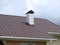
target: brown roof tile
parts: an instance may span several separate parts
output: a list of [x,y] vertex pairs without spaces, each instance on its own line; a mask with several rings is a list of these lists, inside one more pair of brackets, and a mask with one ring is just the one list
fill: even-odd
[[26,22],[26,17],[22,17],[18,16],[20,17],[16,16],[9,16],[0,14],[0,35],[3,36],[10,36],[23,37],[27,37],[40,38],[52,38],[54,36],[50,36],[47,32],[60,32],[60,27],[49,21],[45,19],[43,19],[35,18],[35,22],[34,26],[27,25]]

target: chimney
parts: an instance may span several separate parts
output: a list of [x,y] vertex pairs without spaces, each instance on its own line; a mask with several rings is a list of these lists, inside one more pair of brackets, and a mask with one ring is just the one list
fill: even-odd
[[31,10],[26,13],[27,17],[26,18],[27,24],[32,25],[34,25],[34,11]]

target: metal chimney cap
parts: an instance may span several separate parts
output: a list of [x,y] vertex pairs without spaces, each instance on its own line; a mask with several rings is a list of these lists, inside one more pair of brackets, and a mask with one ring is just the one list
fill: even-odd
[[31,10],[26,13],[27,14],[34,14],[34,12],[35,11]]

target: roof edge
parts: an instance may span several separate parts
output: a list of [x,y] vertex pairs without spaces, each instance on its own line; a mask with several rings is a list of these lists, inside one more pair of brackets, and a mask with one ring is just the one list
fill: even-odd
[[59,34],[60,36],[60,33],[58,32],[46,32],[49,34]]
[[58,40],[56,39],[45,38],[38,38],[26,37],[19,37],[7,36],[0,36],[0,39],[21,39],[25,40],[26,39],[31,40],[29,39],[34,40],[43,40],[50,41],[48,40],[52,41],[50,40],[54,41],[52,40]]

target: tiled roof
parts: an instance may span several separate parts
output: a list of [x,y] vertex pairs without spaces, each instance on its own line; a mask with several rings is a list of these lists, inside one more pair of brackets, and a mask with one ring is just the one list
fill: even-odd
[[39,38],[53,38],[53,36],[48,34],[47,32],[60,32],[60,27],[49,21],[45,19],[35,18],[35,22],[34,26],[33,26],[26,24],[26,17],[15,16],[1,15],[0,13],[0,36],[9,36],[22,37],[26,37]]

